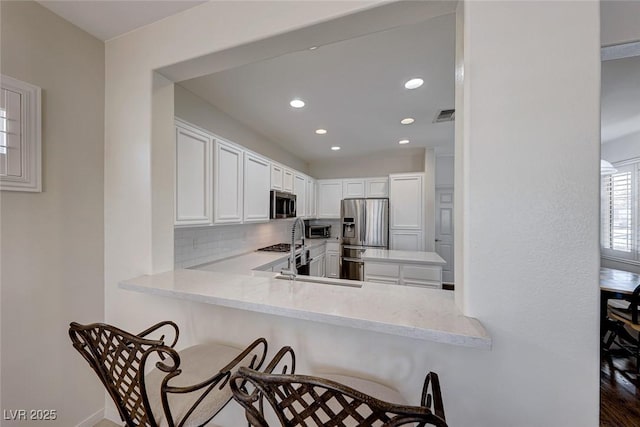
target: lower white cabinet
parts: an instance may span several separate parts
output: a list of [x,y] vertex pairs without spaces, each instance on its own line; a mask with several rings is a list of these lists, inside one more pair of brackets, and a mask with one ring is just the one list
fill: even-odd
[[334,278],[340,278],[340,244],[336,242],[327,242],[326,246],[325,265],[325,277]]
[[212,223],[211,206],[211,158],[212,140],[210,136],[181,122],[176,121],[175,133],[176,139],[175,217],[174,225],[205,225]]
[[435,265],[393,262],[377,262],[365,261],[364,269],[365,281],[388,284],[437,288],[442,288],[442,265]]
[[243,214],[244,222],[265,222],[270,220],[270,202],[269,198],[271,166],[269,160],[248,152],[247,151],[244,155],[244,203]]
[[310,264],[309,273],[310,276],[320,277],[324,277],[325,265],[325,255],[321,254],[313,259]]

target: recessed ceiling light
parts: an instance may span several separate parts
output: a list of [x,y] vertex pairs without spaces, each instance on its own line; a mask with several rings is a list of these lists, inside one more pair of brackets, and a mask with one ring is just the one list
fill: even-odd
[[403,144],[408,144],[410,141],[408,139],[405,139],[398,141],[398,144],[405,145]]
[[315,133],[319,135],[323,135],[327,133],[327,130],[325,129],[319,129],[315,130]]
[[408,125],[414,123],[415,120],[413,118],[409,117],[401,120],[401,124],[406,125]]
[[299,99],[294,99],[290,101],[290,106],[296,108],[301,108],[305,106],[305,102]]
[[308,49],[310,50],[314,50],[318,49],[318,46],[312,46]]
[[331,150],[336,151],[340,150],[342,148],[338,146],[333,146],[332,145]]
[[420,78],[412,78],[405,83],[404,86],[407,89],[414,89],[418,88],[423,85],[424,81]]

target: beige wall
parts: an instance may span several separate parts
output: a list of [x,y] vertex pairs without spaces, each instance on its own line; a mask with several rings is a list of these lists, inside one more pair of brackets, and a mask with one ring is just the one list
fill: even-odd
[[[77,424],[104,407],[104,394],[101,385],[84,360],[71,346],[67,333],[68,324],[72,321],[88,322],[104,320],[103,235],[104,44],[36,3],[30,2],[1,2],[1,73],[42,87],[43,193],[1,192],[1,235],[2,269],[0,278],[2,309],[1,317],[2,361],[1,369],[2,409],[57,409],[59,419],[42,423],[51,426],[69,427]],[[3,426],[28,426],[36,423],[4,421]]]
[[343,178],[358,178],[367,177],[384,176],[394,173],[417,172],[424,172],[425,148],[411,148],[407,147],[403,149],[387,150],[373,153],[368,155],[353,157],[342,157],[337,154],[335,157],[331,158],[313,161],[309,163],[309,174],[315,178],[320,179]]
[[175,116],[209,131],[267,157],[304,173],[308,173],[308,164],[303,160],[293,155],[272,141],[251,129],[214,106],[176,83],[175,88]]

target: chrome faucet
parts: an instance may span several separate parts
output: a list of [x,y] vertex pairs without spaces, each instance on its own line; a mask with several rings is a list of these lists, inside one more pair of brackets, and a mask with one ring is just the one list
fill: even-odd
[[307,258],[305,240],[305,225],[303,220],[301,217],[297,217],[293,223],[291,231],[291,242],[289,262],[289,269],[281,271],[281,275],[288,276],[290,280],[294,280],[297,274],[297,270],[295,256],[296,249],[295,246],[296,241],[295,237],[297,224],[301,224],[301,241],[302,245],[301,250],[301,265],[307,265]]

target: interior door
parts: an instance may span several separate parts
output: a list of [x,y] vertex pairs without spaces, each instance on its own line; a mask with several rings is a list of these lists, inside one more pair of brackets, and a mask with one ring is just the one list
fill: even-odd
[[448,263],[443,267],[442,276],[443,283],[454,283],[454,228],[453,221],[454,207],[453,203],[454,197],[454,191],[452,187],[436,188],[436,218],[435,251]]

